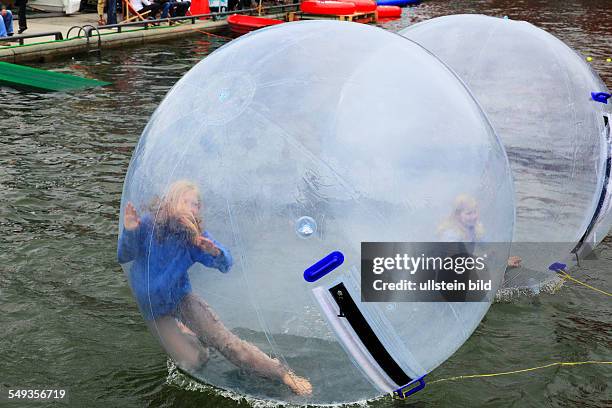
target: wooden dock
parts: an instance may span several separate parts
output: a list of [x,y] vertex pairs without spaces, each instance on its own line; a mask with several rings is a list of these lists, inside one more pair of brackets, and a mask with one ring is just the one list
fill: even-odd
[[[154,42],[166,41],[191,35],[205,35],[228,30],[227,16],[232,13],[220,13],[208,15],[185,17],[185,21],[181,24],[170,25],[167,20],[159,21],[159,25],[154,25],[150,22],[143,26],[144,22],[123,24],[113,27],[107,26],[99,27],[91,20],[98,17],[90,13],[72,16],[41,19],[33,19],[29,21],[28,36],[41,35],[37,38],[27,38],[22,46],[16,42],[20,36],[16,36],[6,39],[0,47],[0,61],[12,63],[43,62],[87,52],[130,46],[145,46],[149,43]],[[264,7],[260,10],[256,9],[242,10],[240,14],[253,14],[261,12],[268,18],[284,18],[288,10],[297,9],[299,4]]]

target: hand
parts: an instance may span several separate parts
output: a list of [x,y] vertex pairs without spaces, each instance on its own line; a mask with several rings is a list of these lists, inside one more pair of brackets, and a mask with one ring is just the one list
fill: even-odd
[[507,263],[508,267],[513,268],[520,267],[521,265],[522,259],[518,256],[510,256],[508,259]]
[[131,202],[128,202],[124,214],[124,228],[129,231],[132,231],[139,227],[140,219],[135,208]]
[[221,251],[219,250],[211,240],[202,236],[198,236],[196,240],[196,246],[201,249],[201,250],[210,254],[216,257],[217,256],[219,255]]

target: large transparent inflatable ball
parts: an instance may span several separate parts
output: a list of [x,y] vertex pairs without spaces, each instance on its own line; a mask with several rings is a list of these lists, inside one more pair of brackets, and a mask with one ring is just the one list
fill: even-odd
[[[143,317],[164,348],[181,369],[205,383],[257,399],[315,404],[354,402],[377,397],[435,369],[467,340],[490,306],[488,302],[372,303],[360,302],[361,242],[441,241],[441,225],[460,232],[465,213],[483,241],[502,243],[502,249],[490,255],[488,266],[494,284],[501,284],[513,231],[514,207],[510,168],[501,143],[469,91],[445,65],[417,44],[381,29],[360,24],[320,21],[284,24],[242,37],[220,48],[194,67],[174,86],[152,116],[141,137],[130,164],[123,191],[118,254]],[[339,282],[345,284],[345,299],[352,298],[379,345],[375,353],[386,352],[385,361],[364,351],[361,337],[347,325],[327,291]],[[303,272],[323,258],[338,267],[320,280],[308,282]]]
[[478,15],[452,15],[429,20],[406,28],[400,34],[422,45],[451,67],[467,85],[486,113],[505,147],[511,164],[516,194],[516,222],[513,255],[522,258],[522,266],[508,269],[501,295],[506,296],[555,288],[559,282],[558,276],[547,268],[554,262],[571,263],[586,253],[606,236],[612,222],[608,181],[609,171],[611,105],[597,100],[597,94],[609,93],[605,85],[584,59],[556,37],[526,22]]

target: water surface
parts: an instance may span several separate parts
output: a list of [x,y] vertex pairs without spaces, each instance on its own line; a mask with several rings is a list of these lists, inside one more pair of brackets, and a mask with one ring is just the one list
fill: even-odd
[[[71,405],[92,407],[169,406],[230,407],[244,405],[211,390],[187,390],[185,379],[168,369],[166,356],[146,330],[115,257],[120,194],[131,153],[147,120],[168,90],[192,66],[224,43],[223,39],[200,36],[167,43],[81,55],[72,59],[47,64],[43,67],[113,82],[110,88],[65,94],[33,94],[1,88],[3,126],[0,132],[0,346],[0,385],[7,387],[68,387]],[[471,339],[449,360],[429,376],[433,379],[465,374],[505,371],[561,361],[612,360],[612,308],[606,297],[568,283],[557,293],[494,305]],[[604,366],[582,366],[571,368],[555,368],[509,376],[432,384],[412,400],[415,406],[584,406],[600,407],[612,404],[612,370]],[[441,15],[459,13],[480,13],[526,20],[553,33],[584,55],[593,57],[593,65],[609,88],[612,84],[612,64],[604,61],[612,56],[612,3],[608,0],[537,1],[533,0],[426,1],[420,6],[404,10],[403,19],[383,25],[395,31],[413,23]],[[586,260],[573,272],[578,278],[611,291],[612,241],[604,241],[594,259]],[[385,399],[371,404],[378,407],[406,405]]]

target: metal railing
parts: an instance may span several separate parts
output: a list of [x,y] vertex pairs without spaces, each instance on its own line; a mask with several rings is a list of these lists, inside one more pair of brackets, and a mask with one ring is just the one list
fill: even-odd
[[[195,24],[196,20],[204,18],[215,21],[234,14],[249,15],[258,14],[262,12],[274,13],[275,12],[283,12],[295,10],[299,9],[299,3],[291,3],[293,4],[269,6],[265,7],[223,12],[193,15],[178,17],[170,17],[162,19],[149,19],[141,21],[115,24],[110,25],[98,26],[96,30],[109,29],[117,29],[116,32],[121,33],[123,28],[136,27],[143,27],[147,29],[151,26],[157,26],[163,23],[167,23],[181,21],[186,21],[190,20],[191,24]],[[89,26],[84,29],[84,33],[86,37],[90,37],[95,27]]]
[[24,40],[26,39],[42,37],[53,36],[55,37],[55,40],[63,40],[63,36],[61,32],[57,31],[53,31],[49,32],[38,33],[28,34],[22,34],[14,36],[3,38],[0,39],[0,42],[8,41],[9,42],[14,42],[18,41],[20,45],[24,45]]
[[87,44],[89,45],[90,39],[92,37],[91,32],[96,31],[98,38],[98,48],[101,48],[101,38],[100,33],[97,27],[90,24],[85,25],[81,26],[76,25],[71,27],[68,31],[66,35],[66,39],[70,39],[70,34],[73,29],[79,29],[75,38],[80,38],[82,32],[84,33],[87,40]]
[[[89,40],[93,35],[98,35],[98,46],[101,46],[100,30],[105,29],[116,29],[116,32],[121,33],[124,28],[137,27],[143,27],[147,29],[151,26],[158,26],[162,23],[166,23],[182,21],[191,21],[191,24],[195,24],[198,19],[208,19],[215,21],[222,19],[233,14],[249,15],[258,14],[265,12],[271,14],[282,12],[293,11],[299,9],[299,3],[293,3],[291,4],[270,6],[264,7],[214,13],[202,14],[178,17],[170,17],[162,19],[140,21],[100,26],[87,25],[83,26],[74,26],[69,29],[66,35],[67,40],[73,29],[78,29],[77,37],[80,37],[81,33]],[[19,45],[24,45],[24,40],[34,38],[53,36],[55,40],[63,40],[65,36],[59,31],[43,32],[44,33],[23,34],[0,39],[0,42],[19,42]]]

